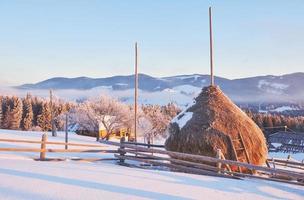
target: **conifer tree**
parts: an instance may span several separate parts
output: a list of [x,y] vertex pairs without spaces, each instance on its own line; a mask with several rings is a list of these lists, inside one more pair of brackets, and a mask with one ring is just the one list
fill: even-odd
[[11,119],[10,121],[11,115],[11,102],[10,98],[6,96],[3,101],[2,112],[3,113],[2,128],[7,129],[9,129],[10,123]]
[[11,129],[16,130],[20,128],[20,124],[21,124],[23,108],[22,101],[20,98],[14,96],[11,101],[10,116],[9,127],[7,128]]
[[38,114],[39,116],[42,112],[42,101],[36,97],[32,98],[31,99],[32,104],[33,116],[33,126],[38,126]]
[[40,114],[38,115],[37,120],[37,125],[44,131],[50,131],[52,127],[51,124],[51,116],[50,107],[48,103],[46,102],[45,101],[42,105],[42,109]]
[[32,127],[33,117],[33,112],[31,99],[27,96],[23,101],[23,116],[21,126],[23,130],[28,130]]
[[3,102],[2,104],[3,100],[3,98],[1,95],[0,100],[0,128],[2,128],[3,115],[2,108]]

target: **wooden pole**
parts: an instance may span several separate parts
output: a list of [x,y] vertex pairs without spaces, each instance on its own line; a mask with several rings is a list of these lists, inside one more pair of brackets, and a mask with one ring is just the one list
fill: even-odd
[[138,102],[137,103],[138,99],[138,46],[136,41],[135,46],[135,85],[134,102],[134,130],[135,142],[137,142],[137,114],[138,104],[137,106]]
[[57,136],[56,129],[54,121],[54,115],[53,110],[54,112],[53,105],[53,94],[51,89],[50,92],[50,104],[51,120],[52,132],[52,136],[55,137]]
[[[221,158],[221,151],[222,150],[218,149],[217,150],[216,158],[220,160]],[[221,173],[221,162],[218,161],[217,164],[218,173]]]
[[65,141],[66,145],[65,143],[65,149],[68,149],[68,143],[67,145],[68,141],[68,114],[66,114],[65,125]]
[[[118,151],[120,152],[120,156],[123,156],[121,157],[125,156],[126,152],[124,151],[123,151],[125,147],[124,147],[123,143],[125,142],[125,137],[121,137],[123,138],[120,138],[120,145],[121,145]],[[121,158],[119,161],[120,164],[124,164],[124,160],[126,159]]]
[[40,160],[43,161],[46,159],[46,143],[45,143],[47,140],[47,135],[46,133],[42,135],[41,145]]
[[214,81],[213,66],[213,44],[212,29],[212,14],[211,7],[209,7],[209,23],[210,39],[210,72],[211,76],[210,78],[211,84],[210,82],[211,86],[214,86]]

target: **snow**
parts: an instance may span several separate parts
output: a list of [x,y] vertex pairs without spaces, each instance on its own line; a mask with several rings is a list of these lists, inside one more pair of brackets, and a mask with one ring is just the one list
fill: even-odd
[[184,127],[188,121],[192,118],[193,112],[189,112],[188,109],[193,106],[196,102],[195,100],[192,100],[192,102],[188,104],[186,108],[184,110],[171,120],[171,123],[177,123],[180,129]]
[[164,92],[175,93],[176,91],[175,90],[170,88],[167,88],[162,91]]
[[194,96],[198,95],[198,94],[201,90],[201,88],[200,87],[196,87],[191,85],[183,85],[175,87],[172,89],[175,91],[180,91],[178,92],[183,93],[190,96]]
[[161,88],[162,87],[158,86],[153,89],[156,90],[157,90]]
[[270,111],[275,112],[281,112],[293,110],[298,110],[295,108],[293,108],[289,106],[282,106],[280,107],[279,107],[273,110]]
[[289,87],[290,86],[282,83],[279,83],[269,82],[265,80],[260,80],[257,87],[260,89],[262,89],[269,93],[276,94],[283,94],[283,91]]
[[129,84],[123,83],[116,83],[115,85],[123,86],[127,86]]
[[279,83],[274,83],[268,82],[264,80],[260,80],[258,84],[258,88],[262,88],[264,86],[269,86],[274,88],[275,89],[283,90],[288,88],[290,86],[285,84]]
[[304,153],[292,153],[276,152],[270,152],[268,156],[270,158],[274,158],[287,159],[287,158],[289,154],[292,160],[302,162],[304,159]]
[[268,111],[266,110],[259,110],[259,113],[266,113],[267,115]]
[[[10,153],[0,152],[0,195],[0,199],[20,200],[25,199],[38,200],[43,199],[48,200],[59,199],[63,200],[72,199],[76,200],[85,199],[91,200],[108,199],[223,199],[227,200],[242,199],[303,199],[304,195],[303,187],[281,183],[258,180],[254,179],[236,180],[214,177],[173,172],[130,168],[117,165],[114,161],[89,162],[71,161],[49,162],[34,161],[33,159],[38,157],[40,153],[20,153],[22,152]],[[40,140],[42,133],[38,132],[27,132],[0,130],[0,137],[14,139],[27,139]],[[70,133],[70,142],[77,142],[95,144],[95,138],[81,136]],[[33,147],[37,148],[37,144],[29,144],[17,143],[13,145],[8,143],[0,142],[1,147],[5,146],[18,147]],[[49,136],[49,141],[64,141],[63,133],[59,132],[56,138]],[[72,155],[67,153],[55,154],[47,153],[47,157],[52,155],[64,157]],[[104,154],[92,154],[101,158],[109,156]],[[82,157],[75,153],[74,157]],[[82,156],[89,156],[85,152]],[[104,148],[113,148],[107,146]]]
[[175,78],[181,79],[181,80],[193,78],[195,82],[199,77],[200,79],[201,75],[184,75],[182,76],[176,76]]
[[181,115],[179,115],[179,117],[173,119],[172,122],[173,123],[177,123],[180,129],[182,129],[191,118],[192,118],[193,112],[186,112]]
[[283,144],[280,143],[271,143],[275,148],[279,147]]

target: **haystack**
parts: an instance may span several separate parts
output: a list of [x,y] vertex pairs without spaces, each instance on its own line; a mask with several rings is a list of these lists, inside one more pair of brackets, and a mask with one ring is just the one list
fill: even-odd
[[221,149],[226,159],[233,160],[237,160],[229,138],[233,139],[237,138],[239,133],[242,135],[244,144],[247,150],[249,156],[249,160],[251,164],[261,165],[265,163],[267,156],[267,150],[265,137],[259,127],[239,108],[222,92],[218,86],[210,86],[204,88],[198,97],[194,100],[193,104],[189,106],[185,110],[172,120],[169,127],[169,131],[170,135],[166,141],[165,146],[167,150],[215,157],[217,149]]

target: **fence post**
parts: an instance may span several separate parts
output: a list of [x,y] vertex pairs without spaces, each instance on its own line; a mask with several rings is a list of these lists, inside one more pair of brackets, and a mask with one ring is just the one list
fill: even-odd
[[65,143],[66,143],[65,148],[67,151],[68,147],[68,144],[67,146],[68,140],[68,114],[66,114],[65,125]]
[[40,160],[43,161],[46,159],[46,147],[47,135],[45,132],[42,136],[41,143],[41,149],[40,156]]
[[285,165],[286,166],[288,166],[288,162],[290,161],[291,157],[290,153],[287,157],[287,160],[285,161],[287,161]]
[[[217,159],[221,159],[221,150],[219,149],[217,149],[216,157]],[[220,161],[218,162],[217,163],[218,173],[221,173],[221,165],[222,165]]]
[[[149,150],[151,147],[151,145],[150,147],[151,143],[150,138],[147,142]],[[151,154],[153,157],[153,152]]]
[[[126,154],[123,150],[125,149],[124,145],[123,145],[125,141],[125,137],[121,137],[120,142],[120,146],[119,153],[120,151],[120,156],[124,156]],[[122,164],[124,164],[125,159],[121,158],[120,159],[119,163]]]

